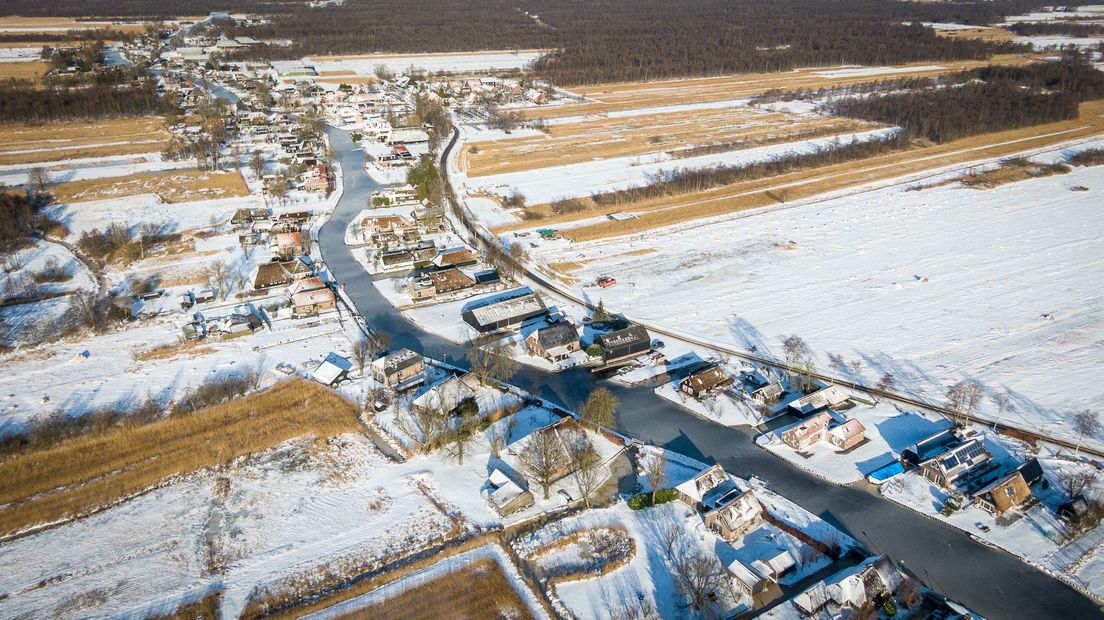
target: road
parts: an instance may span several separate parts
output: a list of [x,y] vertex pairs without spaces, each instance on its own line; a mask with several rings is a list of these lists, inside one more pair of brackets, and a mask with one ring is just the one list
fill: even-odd
[[[936,590],[990,618],[1104,618],[1104,614],[1089,598],[1004,552],[979,545],[965,533],[879,497],[859,487],[839,487],[807,473],[755,446],[751,429],[733,429],[707,421],[655,396],[650,389],[604,383],[622,401],[616,424],[618,431],[700,460],[720,463],[726,470],[744,477],[756,476],[783,495],[839,527],[875,553],[885,553],[898,560]],[[319,249],[331,274],[344,288],[358,310],[375,330],[388,333],[394,347],[405,347],[464,367],[464,348],[423,330],[402,316],[371,284],[371,276],[356,262],[344,241],[344,230],[352,219],[367,205],[372,192],[380,188],[362,169],[363,156],[346,132],[332,128],[327,131],[343,170],[344,195],[318,236]],[[575,369],[552,374],[525,366],[510,382],[548,400],[574,410],[600,382],[586,369]]]

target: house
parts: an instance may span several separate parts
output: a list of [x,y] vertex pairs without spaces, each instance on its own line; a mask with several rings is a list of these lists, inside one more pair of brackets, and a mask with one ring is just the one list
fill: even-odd
[[331,178],[325,166],[319,165],[313,167],[304,174],[303,183],[303,188],[308,191],[315,191],[324,193],[328,193],[332,188],[331,183]]
[[457,267],[470,266],[476,264],[480,258],[480,254],[469,248],[461,246],[460,247],[445,249],[441,250],[433,260],[433,264],[439,269],[446,269],[452,267]]
[[947,429],[929,437],[903,450],[901,454],[902,463],[907,467],[914,467],[928,480],[944,488],[953,488],[954,483],[966,473],[990,461],[991,456],[982,444],[978,437],[967,437],[952,429]]
[[752,596],[764,590],[769,582],[768,580],[737,559],[730,563],[727,567],[727,571],[732,580],[733,585],[739,590],[747,595]]
[[742,536],[763,521],[764,509],[750,489],[742,489],[735,487],[713,501],[715,507],[707,511],[702,517],[705,525],[727,541],[732,541]]
[[231,224],[236,227],[242,227],[251,224],[256,220],[264,219],[268,219],[268,211],[264,209],[241,208],[236,210],[230,221]]
[[424,358],[416,352],[405,348],[373,361],[371,365],[373,377],[378,381],[398,390],[403,390],[423,382],[425,378],[425,367]]
[[574,466],[570,457],[572,443],[580,437],[586,437],[578,421],[571,417],[564,417],[552,424],[532,432],[508,445],[504,459],[513,465],[537,435],[543,435],[550,440],[551,448],[561,452],[560,458],[556,460],[554,468],[550,471],[549,481],[554,482],[565,477],[574,471]]
[[603,358],[606,363],[625,359],[651,351],[651,336],[642,325],[632,325],[624,329],[602,334],[595,338],[594,343],[601,347]]
[[456,410],[466,401],[474,399],[481,386],[478,378],[470,373],[462,376],[454,375],[430,388],[415,399],[411,405],[417,410],[436,412],[452,412]]
[[273,240],[271,246],[275,253],[288,256],[302,253],[303,243],[301,233],[297,231],[291,232],[278,233],[273,236]]
[[575,325],[562,318],[538,326],[529,333],[525,340],[529,353],[537,357],[542,357],[554,362],[566,359],[571,353],[580,349],[579,336]]
[[876,556],[867,559],[855,566],[844,570],[806,589],[791,600],[791,604],[806,617],[837,618],[865,617],[872,615],[881,599],[894,597],[905,581],[905,577],[887,556]]
[[474,272],[472,276],[478,288],[488,288],[496,286],[501,282],[501,278],[496,268]]
[[851,418],[840,424],[832,426],[828,429],[825,439],[841,450],[848,450],[862,443],[865,439],[865,426],[857,419]]
[[387,140],[388,146],[428,143],[429,139],[429,135],[425,130],[418,128],[399,128],[393,130]]
[[432,283],[435,296],[439,296],[468,289],[475,285],[474,279],[458,269],[454,268],[449,268],[438,271],[430,272],[426,275]]
[[796,415],[803,416],[811,415],[826,409],[839,407],[852,399],[854,395],[851,390],[843,386],[835,384],[831,384],[812,393],[790,402],[789,407]]
[[312,373],[312,378],[317,381],[325,385],[333,387],[347,378],[352,368],[352,363],[347,359],[341,356],[331,352],[327,356]]
[[532,506],[535,500],[529,491],[524,489],[516,482],[496,468],[491,473],[488,479],[488,484],[491,490],[488,496],[488,502],[500,516],[505,517],[516,512]]
[[299,317],[316,315],[322,312],[336,309],[336,297],[332,290],[328,288],[322,288],[309,291],[305,291],[291,296],[291,303],[295,317]]
[[781,441],[795,450],[802,450],[820,441],[824,436],[828,427],[834,420],[828,412],[823,411],[817,415],[787,429],[781,435]]
[[716,499],[727,497],[730,492],[739,490],[734,480],[717,464],[700,473],[696,476],[676,486],[680,501],[700,512],[711,509]]
[[757,559],[751,562],[750,567],[755,573],[772,582],[777,582],[781,577],[798,565],[790,550],[783,548],[774,548],[761,553]]
[[700,398],[708,393],[732,383],[732,378],[726,374],[722,368],[716,363],[710,363],[693,372],[681,381],[679,388],[683,393],[695,398]]
[[784,391],[781,382],[776,381],[767,384],[752,391],[750,395],[754,402],[764,405],[770,405],[776,403],[782,398]]
[[390,271],[396,271],[412,267],[415,261],[414,254],[409,250],[403,249],[401,250],[386,251],[379,254],[378,259],[381,268]]
[[1000,516],[1006,512],[1022,505],[1032,497],[1031,491],[1020,470],[1015,470],[1000,477],[976,492],[973,496],[974,503],[994,516]]
[[541,297],[526,286],[494,297],[477,300],[465,306],[462,315],[463,320],[469,325],[480,332],[484,333],[516,326],[529,319],[546,314],[547,310]]
[[299,257],[293,260],[281,262],[270,262],[259,265],[255,276],[253,286],[255,290],[263,290],[280,286],[287,286],[299,279],[305,278],[315,275],[313,265],[308,257]]
[[413,222],[400,215],[383,215],[364,218],[361,223],[362,234],[368,236],[375,233],[390,232],[400,237],[404,237],[411,233],[417,236],[417,228]]

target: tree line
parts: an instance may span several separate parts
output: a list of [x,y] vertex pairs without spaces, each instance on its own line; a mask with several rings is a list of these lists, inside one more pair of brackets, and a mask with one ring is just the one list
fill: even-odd
[[422,52],[522,48],[548,48],[556,50],[533,64],[537,72],[559,84],[584,84],[787,69],[847,63],[884,64],[918,61],[986,58],[995,53],[1026,51],[1026,45],[940,37],[920,21],[990,23],[1040,5],[1037,1],[1011,0],[983,3],[900,3],[881,0],[787,0],[765,3],[755,0],[638,0],[631,3],[578,3],[571,0],[537,0],[520,5],[502,0],[486,0],[476,3],[453,0],[382,0],[369,4],[352,2],[325,8],[285,6],[286,12],[273,15],[269,23],[247,28],[248,34],[260,39],[291,39],[291,47],[253,46],[235,55],[263,59],[371,52]]
[[831,109],[838,115],[900,126],[906,138],[918,137],[937,142],[945,142],[973,135],[1077,118],[1080,101],[1104,98],[1104,76],[1082,57],[1070,56],[1059,62],[1040,63],[1019,67],[991,66],[956,74],[947,79],[943,86],[908,92],[837,101]]
[[138,115],[164,112],[164,105],[155,92],[155,83],[151,81],[126,85],[92,84],[76,88],[53,86],[39,88],[29,83],[12,80],[6,83],[0,83],[0,123],[19,123],[56,121]]

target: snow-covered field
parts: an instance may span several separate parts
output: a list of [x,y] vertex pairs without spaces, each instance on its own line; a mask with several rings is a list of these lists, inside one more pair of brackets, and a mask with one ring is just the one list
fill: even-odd
[[868,141],[893,133],[897,129],[879,129],[869,131],[725,152],[677,159],[664,152],[636,156],[616,157],[560,166],[466,179],[465,185],[470,192],[482,190],[502,194],[512,190],[520,191],[532,205],[565,198],[585,196],[593,193],[623,189],[647,183],[651,177],[669,170],[706,168],[718,165],[737,165],[773,159],[785,155],[807,153],[828,147],[838,140],[844,143],[853,140]]
[[[973,190],[951,185],[914,192],[896,187],[659,232],[644,237],[580,244],[556,241],[530,251],[543,262],[582,262],[582,269],[572,274],[587,282],[604,273],[617,277],[618,285],[602,292],[606,305],[629,316],[733,346],[781,355],[781,340],[794,333],[805,339],[816,353],[819,368],[828,369],[828,352],[862,360],[861,378],[873,384],[884,372],[892,373],[903,390],[941,401],[946,385],[968,378],[983,383],[987,397],[1007,391],[1010,403],[1003,420],[1076,440],[1069,423],[1076,410],[1104,407],[1104,388],[1097,379],[1104,364],[1101,279],[1104,242],[1096,232],[1104,222],[1104,168],[1075,168],[1070,174],[1031,180],[987,190]],[[988,397],[979,409],[991,417],[997,406]],[[1104,436],[1092,440],[1104,446]]]
[[465,73],[496,70],[523,69],[543,54],[543,50],[521,50],[517,51],[501,51],[425,54],[412,54],[394,55],[386,54],[349,57],[315,57],[313,64],[318,72],[349,71],[362,75],[373,75],[377,66],[385,66],[390,73],[401,74],[413,69],[429,72],[448,72]]

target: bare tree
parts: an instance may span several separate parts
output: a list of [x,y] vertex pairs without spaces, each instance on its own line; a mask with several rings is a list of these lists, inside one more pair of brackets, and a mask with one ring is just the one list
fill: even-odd
[[1069,499],[1073,499],[1084,493],[1085,490],[1092,486],[1096,482],[1098,475],[1096,471],[1092,470],[1070,471],[1063,470],[1058,477],[1058,485]]
[[98,297],[94,291],[80,291],[70,296],[71,306],[71,312],[75,313],[80,322],[95,333],[100,334],[106,330],[106,309],[107,301]]
[[667,473],[667,459],[665,453],[661,452],[656,452],[648,455],[643,464],[645,477],[651,491],[652,504],[654,505],[657,491],[666,483]]
[[990,396],[997,406],[997,411],[996,416],[993,422],[993,429],[996,429],[996,427],[1005,412],[1009,409],[1011,402],[1011,395],[1008,389],[1005,388]]
[[445,411],[441,407],[428,406],[412,407],[414,416],[422,432],[423,438],[423,446],[429,449],[436,447],[448,429],[449,412]]
[[[808,391],[812,383],[812,376],[815,370],[810,349],[802,338],[796,335],[791,335],[783,341],[783,345],[786,364],[790,369],[791,376],[794,371],[791,369],[797,369],[797,374],[800,380],[800,386],[803,391]],[[844,364],[842,358],[840,358],[840,365]]]
[[469,343],[466,354],[471,371],[479,379],[481,384],[485,385],[491,380],[506,381],[516,373],[520,365],[513,357],[509,347],[502,340],[491,335],[477,337]]
[[850,373],[855,377],[861,376],[863,368],[863,363],[861,359],[857,358],[852,360],[850,364]]
[[613,427],[616,411],[619,406],[619,401],[607,388],[599,387],[593,391],[580,409],[580,416],[592,425],[597,432],[601,427]]
[[265,159],[263,155],[260,151],[254,151],[251,156],[249,162],[249,168],[253,171],[257,178],[261,178],[263,175],[265,167]]
[[1073,428],[1078,434],[1078,438],[1075,450],[1075,455],[1079,454],[1079,450],[1084,437],[1088,436],[1091,438],[1101,431],[1101,422],[1098,413],[1088,410],[1083,410],[1074,416],[1073,423]]
[[659,539],[666,557],[669,562],[674,563],[678,551],[684,534],[682,524],[676,521],[667,521],[659,528]]
[[568,456],[554,429],[543,429],[534,432],[529,437],[524,448],[518,456],[519,466],[523,473],[542,487],[544,499],[548,500],[550,486],[557,478],[560,473],[568,464]]
[[881,391],[893,391],[896,386],[896,381],[894,375],[887,371],[881,376],[875,388]]
[[713,602],[726,596],[730,587],[730,580],[716,555],[708,554],[696,550],[681,555],[674,560],[672,570],[676,589],[682,599],[683,607],[698,617],[707,618],[720,617],[719,611],[713,606]]
[[233,277],[233,271],[226,261],[219,260],[212,263],[203,270],[203,274],[207,283],[216,293],[222,300],[226,299],[232,289]]
[[352,356],[360,374],[363,375],[365,368],[374,358],[374,345],[369,337],[361,336],[354,344],[352,351]]
[[458,464],[463,465],[465,456],[470,454],[474,442],[477,436],[471,427],[466,415],[461,419],[457,428],[449,431],[444,435],[443,439],[445,443],[444,449],[444,453],[447,458],[456,460]]
[[979,402],[982,395],[982,389],[980,384],[975,381],[962,381],[948,388],[946,392],[947,407],[953,411],[963,414],[969,424],[970,416]]
[[591,508],[590,498],[598,488],[603,480],[602,469],[602,459],[590,440],[580,429],[568,434],[565,439],[573,471],[572,475],[587,508]]
[[39,166],[31,169],[28,174],[27,184],[37,192],[42,193],[52,182],[49,174],[46,168]]

